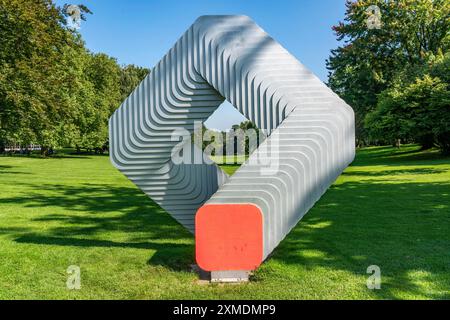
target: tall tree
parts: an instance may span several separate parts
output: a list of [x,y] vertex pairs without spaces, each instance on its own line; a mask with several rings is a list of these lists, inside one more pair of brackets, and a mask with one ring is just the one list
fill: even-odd
[[141,67],[130,64],[122,67],[120,80],[120,84],[121,100],[125,100],[143,79],[149,74],[150,70],[146,68]]
[[[377,104],[379,94],[390,87],[400,71],[413,74],[415,69],[420,68],[427,60],[427,55],[445,52],[449,49],[448,33],[450,26],[449,13],[450,3],[446,0],[360,0],[358,1],[347,1],[345,20],[333,27],[339,41],[344,42],[341,46],[333,50],[327,64],[330,71],[329,80],[330,87],[335,91],[354,108],[356,114],[357,134],[359,140],[367,140],[368,133],[364,126],[364,119],[368,112],[372,111]],[[369,28],[368,21],[369,16],[373,13],[371,8],[374,4],[380,9],[381,25],[377,28]]]
[[47,143],[53,140],[54,125],[61,117],[64,110],[60,103],[60,92],[54,88],[61,74],[60,66],[63,62],[63,55],[61,54],[66,46],[77,46],[76,39],[61,26],[64,20],[60,10],[47,0],[37,0],[31,6],[28,0],[0,0],[0,37],[1,41],[0,54],[0,140],[19,140],[25,142],[31,142],[40,139]]
[[366,116],[366,124],[370,135],[376,139],[381,137],[393,141],[400,139],[407,141],[415,141],[421,144],[424,150],[430,148],[436,144],[444,154],[450,154],[450,84],[449,80],[450,70],[450,52],[444,56],[440,55],[436,60],[430,62],[431,66],[423,75],[412,80],[400,78],[388,89],[381,93],[376,108]]
[[107,140],[108,134],[108,119],[111,114],[120,104],[121,97],[120,88],[120,80],[121,70],[115,59],[111,58],[104,54],[90,54],[84,70],[84,74],[88,83],[92,86],[93,95],[84,102],[78,114],[81,115],[77,120],[77,126],[80,132],[79,139],[76,143],[76,146],[91,150],[101,148]]
[[[86,49],[80,34],[67,25],[68,6],[58,7],[50,0],[36,0],[32,4],[26,0],[0,0],[0,153],[6,144],[15,143],[25,145],[32,143],[42,145],[44,154],[52,147],[69,146],[91,150],[100,148],[107,142],[108,130],[108,118],[149,71],[132,65],[120,67],[115,59],[103,54],[93,54]],[[91,13],[87,7],[80,5],[77,9],[81,19],[86,19],[86,14]]]

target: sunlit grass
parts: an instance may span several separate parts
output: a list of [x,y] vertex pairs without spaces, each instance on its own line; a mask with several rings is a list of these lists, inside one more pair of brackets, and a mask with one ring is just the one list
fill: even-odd
[[[214,299],[272,299],[435,299],[450,298],[450,159],[441,157],[437,151],[420,152],[416,146],[406,146],[399,150],[387,147],[360,149],[356,160],[326,193],[253,276],[251,283],[237,286],[199,285],[190,265],[194,263],[194,240],[192,235],[174,221],[112,166],[106,156],[65,156],[47,159],[20,157],[0,157],[0,298],[7,299],[81,299],[163,299],[167,298]],[[67,268],[70,264],[81,267],[82,287],[78,292],[66,289]],[[379,265],[382,273],[382,289],[373,291],[366,288],[367,268],[371,265]],[[240,165],[222,166],[230,175]]]

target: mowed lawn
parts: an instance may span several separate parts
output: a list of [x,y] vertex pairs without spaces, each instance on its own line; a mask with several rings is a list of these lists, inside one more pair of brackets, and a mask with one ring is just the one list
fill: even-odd
[[[114,168],[110,164],[107,156],[69,156],[47,159],[20,157],[0,157],[0,299],[247,299],[450,299],[450,158],[443,158],[436,151],[420,152],[416,146],[407,146],[397,150],[386,146],[359,150],[355,161],[310,211],[254,275],[250,283],[238,285],[201,284],[190,266],[194,263],[194,238]],[[74,291],[66,289],[67,269],[71,264],[81,267],[81,289]],[[366,285],[369,265],[378,265],[381,269],[382,284],[380,290],[369,290]],[[237,166],[227,166],[226,171],[231,173]]]

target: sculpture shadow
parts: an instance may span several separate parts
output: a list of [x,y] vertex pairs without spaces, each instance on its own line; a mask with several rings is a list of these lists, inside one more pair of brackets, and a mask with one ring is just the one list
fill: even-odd
[[[380,266],[382,274],[382,290],[373,290],[374,297],[385,299],[400,299],[402,295],[411,293],[434,299],[450,299],[450,253],[450,183],[392,183],[388,180],[363,180],[356,182],[348,182],[332,186],[323,197],[283,241],[270,258],[275,261],[307,268],[326,268],[332,271],[341,270],[361,277],[361,289],[366,290],[367,268],[372,265]],[[393,174],[389,170],[386,175]]]
[[[44,232],[37,232],[30,228],[22,228],[13,230],[9,228],[0,229],[4,233],[16,234],[15,241],[19,243],[28,243],[48,245],[87,247],[128,248],[152,250],[156,251],[147,262],[151,265],[159,265],[174,270],[189,270],[190,266],[194,260],[194,251],[193,236],[143,193],[134,187],[119,187],[110,185],[90,184],[84,184],[80,186],[71,186],[60,184],[48,184],[37,187],[46,190],[50,195],[39,192],[25,196],[3,199],[3,204],[14,203],[21,203],[23,207],[35,208],[44,207],[53,207],[59,210],[64,208],[64,213],[54,213],[42,215],[30,220],[38,225],[49,225]],[[121,239],[126,233],[126,241],[117,242],[114,233],[119,233]]]

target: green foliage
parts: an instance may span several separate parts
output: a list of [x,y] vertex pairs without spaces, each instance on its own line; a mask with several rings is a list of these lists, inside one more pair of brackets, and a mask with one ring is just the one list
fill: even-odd
[[57,142],[54,136],[55,124],[63,118],[67,109],[60,103],[64,98],[59,90],[54,90],[62,75],[61,67],[64,63],[64,57],[63,53],[66,47],[79,45],[76,38],[61,27],[62,16],[59,11],[50,1],[42,0],[36,1],[32,6],[28,1],[14,0],[0,0],[0,38],[2,42],[0,49],[0,134],[1,140],[18,140],[28,143],[38,140],[44,144]]
[[[347,8],[345,20],[333,28],[339,41],[343,41],[343,45],[333,50],[327,64],[330,71],[329,84],[342,98],[354,108],[356,115],[358,139],[368,141],[369,135],[364,120],[367,114],[376,108],[378,101],[378,95],[385,90],[392,88],[400,74],[409,77],[409,82],[414,82],[417,76],[423,76],[422,71],[431,56],[447,52],[449,48],[450,12],[450,3],[445,0],[362,0],[358,1],[347,1]],[[382,26],[378,29],[369,29],[367,25],[368,14],[366,10],[372,5],[377,5],[380,9]],[[386,141],[393,137],[388,136],[382,137]]]
[[123,67],[120,76],[120,85],[121,101],[124,101],[128,96],[137,86],[149,73],[148,69],[137,66],[132,64]]
[[[238,142],[236,138],[233,138],[233,141],[229,142],[234,144],[234,149],[236,153],[239,150],[243,150],[246,156],[251,154],[259,145],[262,141],[264,137],[259,129],[256,124],[250,121],[244,121],[239,124],[232,127],[233,130],[241,130],[245,134],[245,138],[240,142],[244,145],[239,147],[237,144]],[[250,141],[250,137],[257,140]]]
[[[420,142],[424,149],[431,148],[435,141],[444,153],[450,153],[450,84],[446,78],[450,73],[450,53],[442,59],[432,68],[430,73],[434,75],[426,74],[409,84],[402,81],[396,82],[392,88],[385,91],[380,95],[377,108],[366,117],[366,125],[373,137],[383,137],[390,140],[401,139],[408,141],[414,140]],[[444,80],[438,77],[440,74]]]
[[74,141],[70,144],[85,148],[89,150],[102,147],[106,142],[108,135],[108,119],[111,114],[120,105],[120,75],[121,71],[115,59],[110,58],[104,54],[88,54],[83,69],[83,78],[84,84],[81,89],[85,91],[80,94],[84,101],[79,104],[83,107],[78,110],[74,119],[75,127],[77,130]]
[[[201,129],[193,133],[192,138],[197,145],[204,151],[208,148],[208,153],[213,156],[218,156],[215,150],[221,150],[222,156],[230,155],[237,155],[245,157],[252,153],[262,141],[264,137],[261,135],[260,131],[254,123],[250,121],[244,121],[239,124],[233,125],[230,132],[217,132],[209,131],[203,124]],[[255,140],[250,141],[250,137]],[[237,144],[241,142],[241,146]]]
[[[31,5],[27,0],[0,0],[0,153],[6,144],[41,144],[45,151],[53,147],[74,146],[90,150],[103,148],[108,137],[107,120],[112,113],[149,71],[133,66],[120,67],[116,60],[104,54],[93,54],[86,49],[80,35],[66,26],[66,8],[59,8],[49,0],[37,0]],[[80,5],[82,20],[86,19],[86,14],[91,13],[87,7]]]

